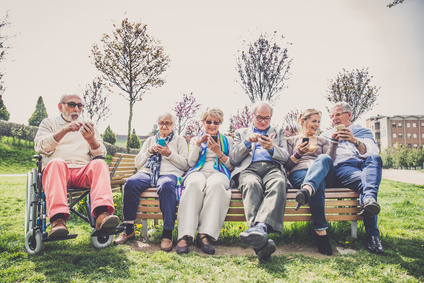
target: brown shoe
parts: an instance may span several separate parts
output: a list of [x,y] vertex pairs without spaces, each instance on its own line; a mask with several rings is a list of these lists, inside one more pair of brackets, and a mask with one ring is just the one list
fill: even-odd
[[115,215],[111,215],[107,212],[104,212],[98,216],[96,220],[96,230],[98,230],[104,228],[114,228],[118,226],[120,221],[119,219],[120,218]]
[[167,238],[162,238],[160,245],[160,249],[166,252],[170,252],[172,250],[173,244],[172,240],[171,240]]
[[134,232],[129,235],[128,235],[124,232],[123,232],[112,242],[116,245],[123,244],[129,240],[131,240],[135,238],[135,230]]
[[65,220],[62,218],[58,218],[58,219],[54,221],[51,225],[51,229],[48,235],[50,237],[63,237],[68,235],[69,233],[69,232],[65,224]]

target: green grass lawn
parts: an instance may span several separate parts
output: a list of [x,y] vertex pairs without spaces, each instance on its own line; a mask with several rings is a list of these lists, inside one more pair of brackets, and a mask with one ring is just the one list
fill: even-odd
[[[299,254],[273,256],[270,261],[261,262],[254,256],[205,255],[194,252],[180,256],[174,252],[168,253],[160,251],[153,253],[135,251],[128,245],[110,246],[102,250],[97,250],[91,246],[89,237],[90,231],[89,225],[74,217],[68,223],[69,230],[80,235],[75,239],[66,241],[47,243],[44,253],[36,255],[27,255],[24,245],[24,212],[26,177],[0,177],[0,184],[0,269],[0,282],[38,281],[59,282],[163,282],[171,281],[186,282],[218,281],[235,282],[358,282],[424,282],[424,187],[383,180],[379,196],[379,202],[383,208],[379,218],[379,225],[386,254],[379,256],[371,254],[365,250],[363,226],[360,222],[358,240],[350,239],[349,223],[331,223],[330,233],[333,247],[346,245],[358,251],[354,254],[325,257],[309,257]],[[282,235],[274,237],[279,247],[294,243],[312,242],[312,231],[309,223],[287,223]],[[218,242],[222,245],[241,245],[238,237],[240,224],[225,224],[225,229]],[[158,242],[157,237],[153,237],[153,242]],[[154,236],[161,232],[157,231]]]

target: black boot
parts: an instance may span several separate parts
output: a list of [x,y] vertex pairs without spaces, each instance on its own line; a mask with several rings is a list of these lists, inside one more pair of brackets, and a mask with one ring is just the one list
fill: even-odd
[[328,235],[322,235],[324,236],[319,235],[315,232],[316,243],[319,251],[321,254],[328,255],[332,255],[333,251],[328,238]]

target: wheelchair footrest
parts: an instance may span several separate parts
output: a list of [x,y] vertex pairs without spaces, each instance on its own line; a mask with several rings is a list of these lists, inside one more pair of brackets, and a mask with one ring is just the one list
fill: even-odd
[[64,240],[73,239],[77,237],[79,235],[77,234],[68,234],[67,236],[61,237],[48,237],[43,239],[42,241],[45,242],[51,242]]
[[95,230],[91,235],[91,237],[103,236],[114,235],[120,233],[125,230],[125,227],[119,226],[118,227],[112,228],[104,228],[99,230]]

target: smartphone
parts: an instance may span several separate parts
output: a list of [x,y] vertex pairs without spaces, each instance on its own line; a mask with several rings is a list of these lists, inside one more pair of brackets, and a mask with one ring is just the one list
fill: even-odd
[[309,138],[308,137],[304,137],[302,140],[302,143],[307,142],[306,146],[309,142]]
[[341,124],[337,126],[337,131],[339,131],[345,128],[345,125],[343,124]]
[[216,143],[218,140],[218,136],[216,135],[212,135],[214,136],[211,136]]
[[266,137],[268,137],[268,135],[261,135],[261,138]]
[[158,139],[158,144],[164,147],[165,147],[165,139]]

